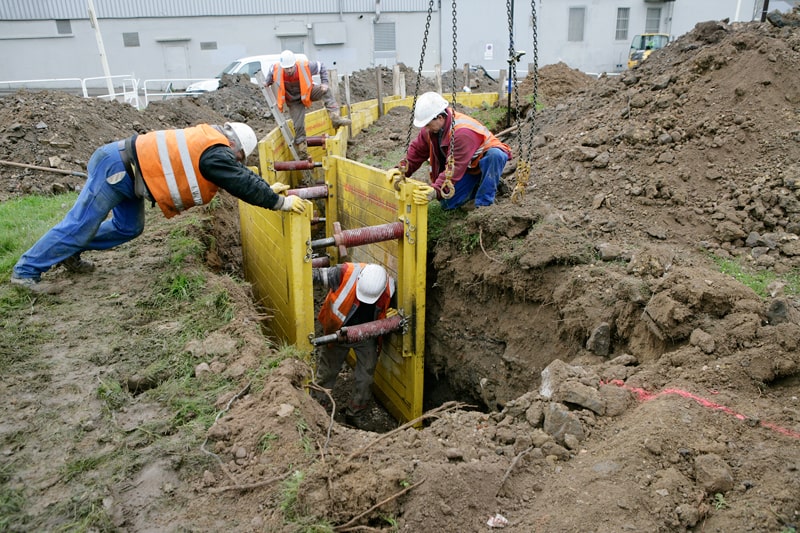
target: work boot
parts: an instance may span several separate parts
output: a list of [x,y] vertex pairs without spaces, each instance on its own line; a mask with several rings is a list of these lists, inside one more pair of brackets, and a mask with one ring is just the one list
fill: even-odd
[[25,278],[16,276],[16,274],[12,274],[10,281],[11,284],[31,290],[35,290],[39,283],[39,279],[35,278]]
[[295,148],[298,155],[298,160],[307,160],[309,157],[308,150],[308,146],[306,141],[295,144]]
[[19,277],[14,274],[11,275],[10,282],[13,285],[25,289],[34,293],[47,294],[59,294],[63,289],[62,287],[46,282],[41,282],[39,278],[27,278]]
[[345,423],[363,431],[375,431],[370,416],[370,409],[365,407],[365,408],[355,410],[350,406],[348,406],[345,411]]
[[349,118],[341,117],[339,113],[330,113],[330,117],[332,125],[335,129],[344,126],[350,125],[352,121]]
[[77,273],[81,274],[94,272],[95,268],[95,265],[88,261],[82,260],[80,257],[80,252],[70,257],[59,263],[62,266],[70,273]]

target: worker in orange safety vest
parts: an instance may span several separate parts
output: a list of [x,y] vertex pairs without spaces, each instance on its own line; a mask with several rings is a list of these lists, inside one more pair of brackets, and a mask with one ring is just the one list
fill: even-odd
[[[312,269],[314,283],[329,289],[319,313],[318,318],[326,334],[334,333],[343,327],[366,323],[396,315],[397,311],[392,307],[395,294],[395,282],[381,265],[360,263],[343,263],[333,267]],[[381,337],[364,339],[354,343],[332,343],[322,347],[317,367],[317,385],[333,390],[340,370],[351,348],[356,357],[353,389],[345,413],[346,422],[362,429],[369,429],[368,408],[372,395],[371,390],[381,345]],[[325,406],[328,397],[315,391],[315,397]]]
[[[305,116],[307,109],[311,106],[313,101],[322,100],[329,113],[333,128],[351,124],[351,120],[340,116],[338,104],[329,90],[329,79],[328,72],[324,64],[318,61],[311,62],[297,59],[296,55],[291,50],[284,50],[280,56],[280,61],[276,63],[267,75],[265,82],[266,87],[275,85],[278,109],[282,112],[287,104],[294,127],[294,142],[299,158],[303,160],[308,158],[305,125]],[[313,81],[313,76],[319,74],[321,84],[315,85]]]

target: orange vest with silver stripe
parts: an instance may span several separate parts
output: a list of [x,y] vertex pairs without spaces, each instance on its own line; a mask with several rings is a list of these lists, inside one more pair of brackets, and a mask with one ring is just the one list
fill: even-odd
[[209,147],[220,144],[229,146],[229,141],[224,135],[209,125],[203,124],[197,126],[181,129],[156,131],[138,136],[135,141],[137,159],[143,177],[153,198],[158,204],[166,217],[170,218],[191,207],[208,203],[216,194],[218,187],[203,177],[199,169],[200,156]]
[[[475,132],[483,137],[483,141],[472,157],[468,166],[471,169],[477,168],[480,160],[487,151],[492,148],[498,148],[510,154],[510,148],[504,143],[499,140],[488,128],[470,116],[454,111],[453,116],[454,123],[453,128],[457,130],[464,128],[471,130]],[[430,134],[427,142],[432,143]],[[431,146],[431,159],[434,152]],[[453,139],[450,139],[451,144]]]
[[[311,92],[313,85],[312,75],[307,61],[296,62],[297,72],[299,77],[301,100],[306,107],[310,107],[312,103],[311,96]],[[286,99],[285,83],[283,77],[283,69],[278,62],[273,65],[273,82],[277,89],[277,104],[280,111],[283,111],[284,106]]]
[[[330,334],[340,329],[357,303],[356,286],[358,276],[367,264],[363,263],[344,263],[342,267],[341,280],[337,290],[329,292],[319,312],[318,319],[322,326],[325,334]],[[376,302],[378,313],[377,319],[385,318],[391,299],[389,279],[383,293]]]

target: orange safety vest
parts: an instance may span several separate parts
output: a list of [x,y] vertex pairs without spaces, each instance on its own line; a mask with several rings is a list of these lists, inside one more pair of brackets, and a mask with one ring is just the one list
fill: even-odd
[[[459,129],[468,129],[475,132],[483,137],[483,141],[472,157],[468,165],[468,169],[474,169],[478,167],[480,160],[487,151],[492,148],[498,148],[510,155],[511,153],[510,147],[501,141],[485,126],[473,118],[459,112],[453,111],[454,128],[453,137]],[[429,146],[430,160],[432,168],[436,168],[433,144],[430,133],[427,137]],[[452,143],[453,142],[449,131],[446,138]]]
[[[355,311],[359,304],[356,295],[356,284],[358,276],[367,264],[363,263],[344,263],[342,267],[341,280],[339,286],[335,291],[331,289],[321,307],[318,318],[326,335],[339,330],[346,321]],[[378,313],[377,319],[385,318],[391,299],[390,282],[388,278],[385,290],[376,302]]]
[[[311,93],[313,85],[312,75],[310,70],[308,61],[296,62],[297,71],[299,78],[301,98],[302,103],[308,108],[312,105]],[[273,67],[273,74],[272,79],[277,88],[277,104],[280,111],[283,111],[284,106],[286,99],[286,93],[283,73],[284,69],[276,62]]]
[[208,203],[216,194],[218,187],[203,177],[199,168],[200,155],[209,147],[221,144],[229,146],[229,141],[223,134],[206,123],[197,126],[181,129],[155,131],[137,136],[135,142],[137,160],[144,180],[152,197],[156,201],[166,217],[170,218],[191,207]]

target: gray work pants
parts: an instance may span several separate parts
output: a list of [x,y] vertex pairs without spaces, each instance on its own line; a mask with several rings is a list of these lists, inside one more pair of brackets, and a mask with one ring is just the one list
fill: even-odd
[[356,411],[366,408],[371,398],[371,386],[374,380],[374,374],[378,359],[376,339],[367,339],[351,344],[336,344],[324,346],[321,351],[317,369],[317,384],[327,389],[333,389],[340,371],[350,349],[353,349],[356,356],[356,363],[354,371],[354,383],[351,397],[348,406],[351,411]]
[[[301,100],[288,101],[287,97],[287,104],[289,111],[290,117],[293,122],[295,134],[293,143],[298,144],[306,140],[305,121],[305,115],[308,109],[304,105]],[[339,112],[339,105],[334,99],[330,90],[324,91],[318,86],[314,85],[311,92],[311,100],[316,101],[323,100],[325,107],[331,114]]]

